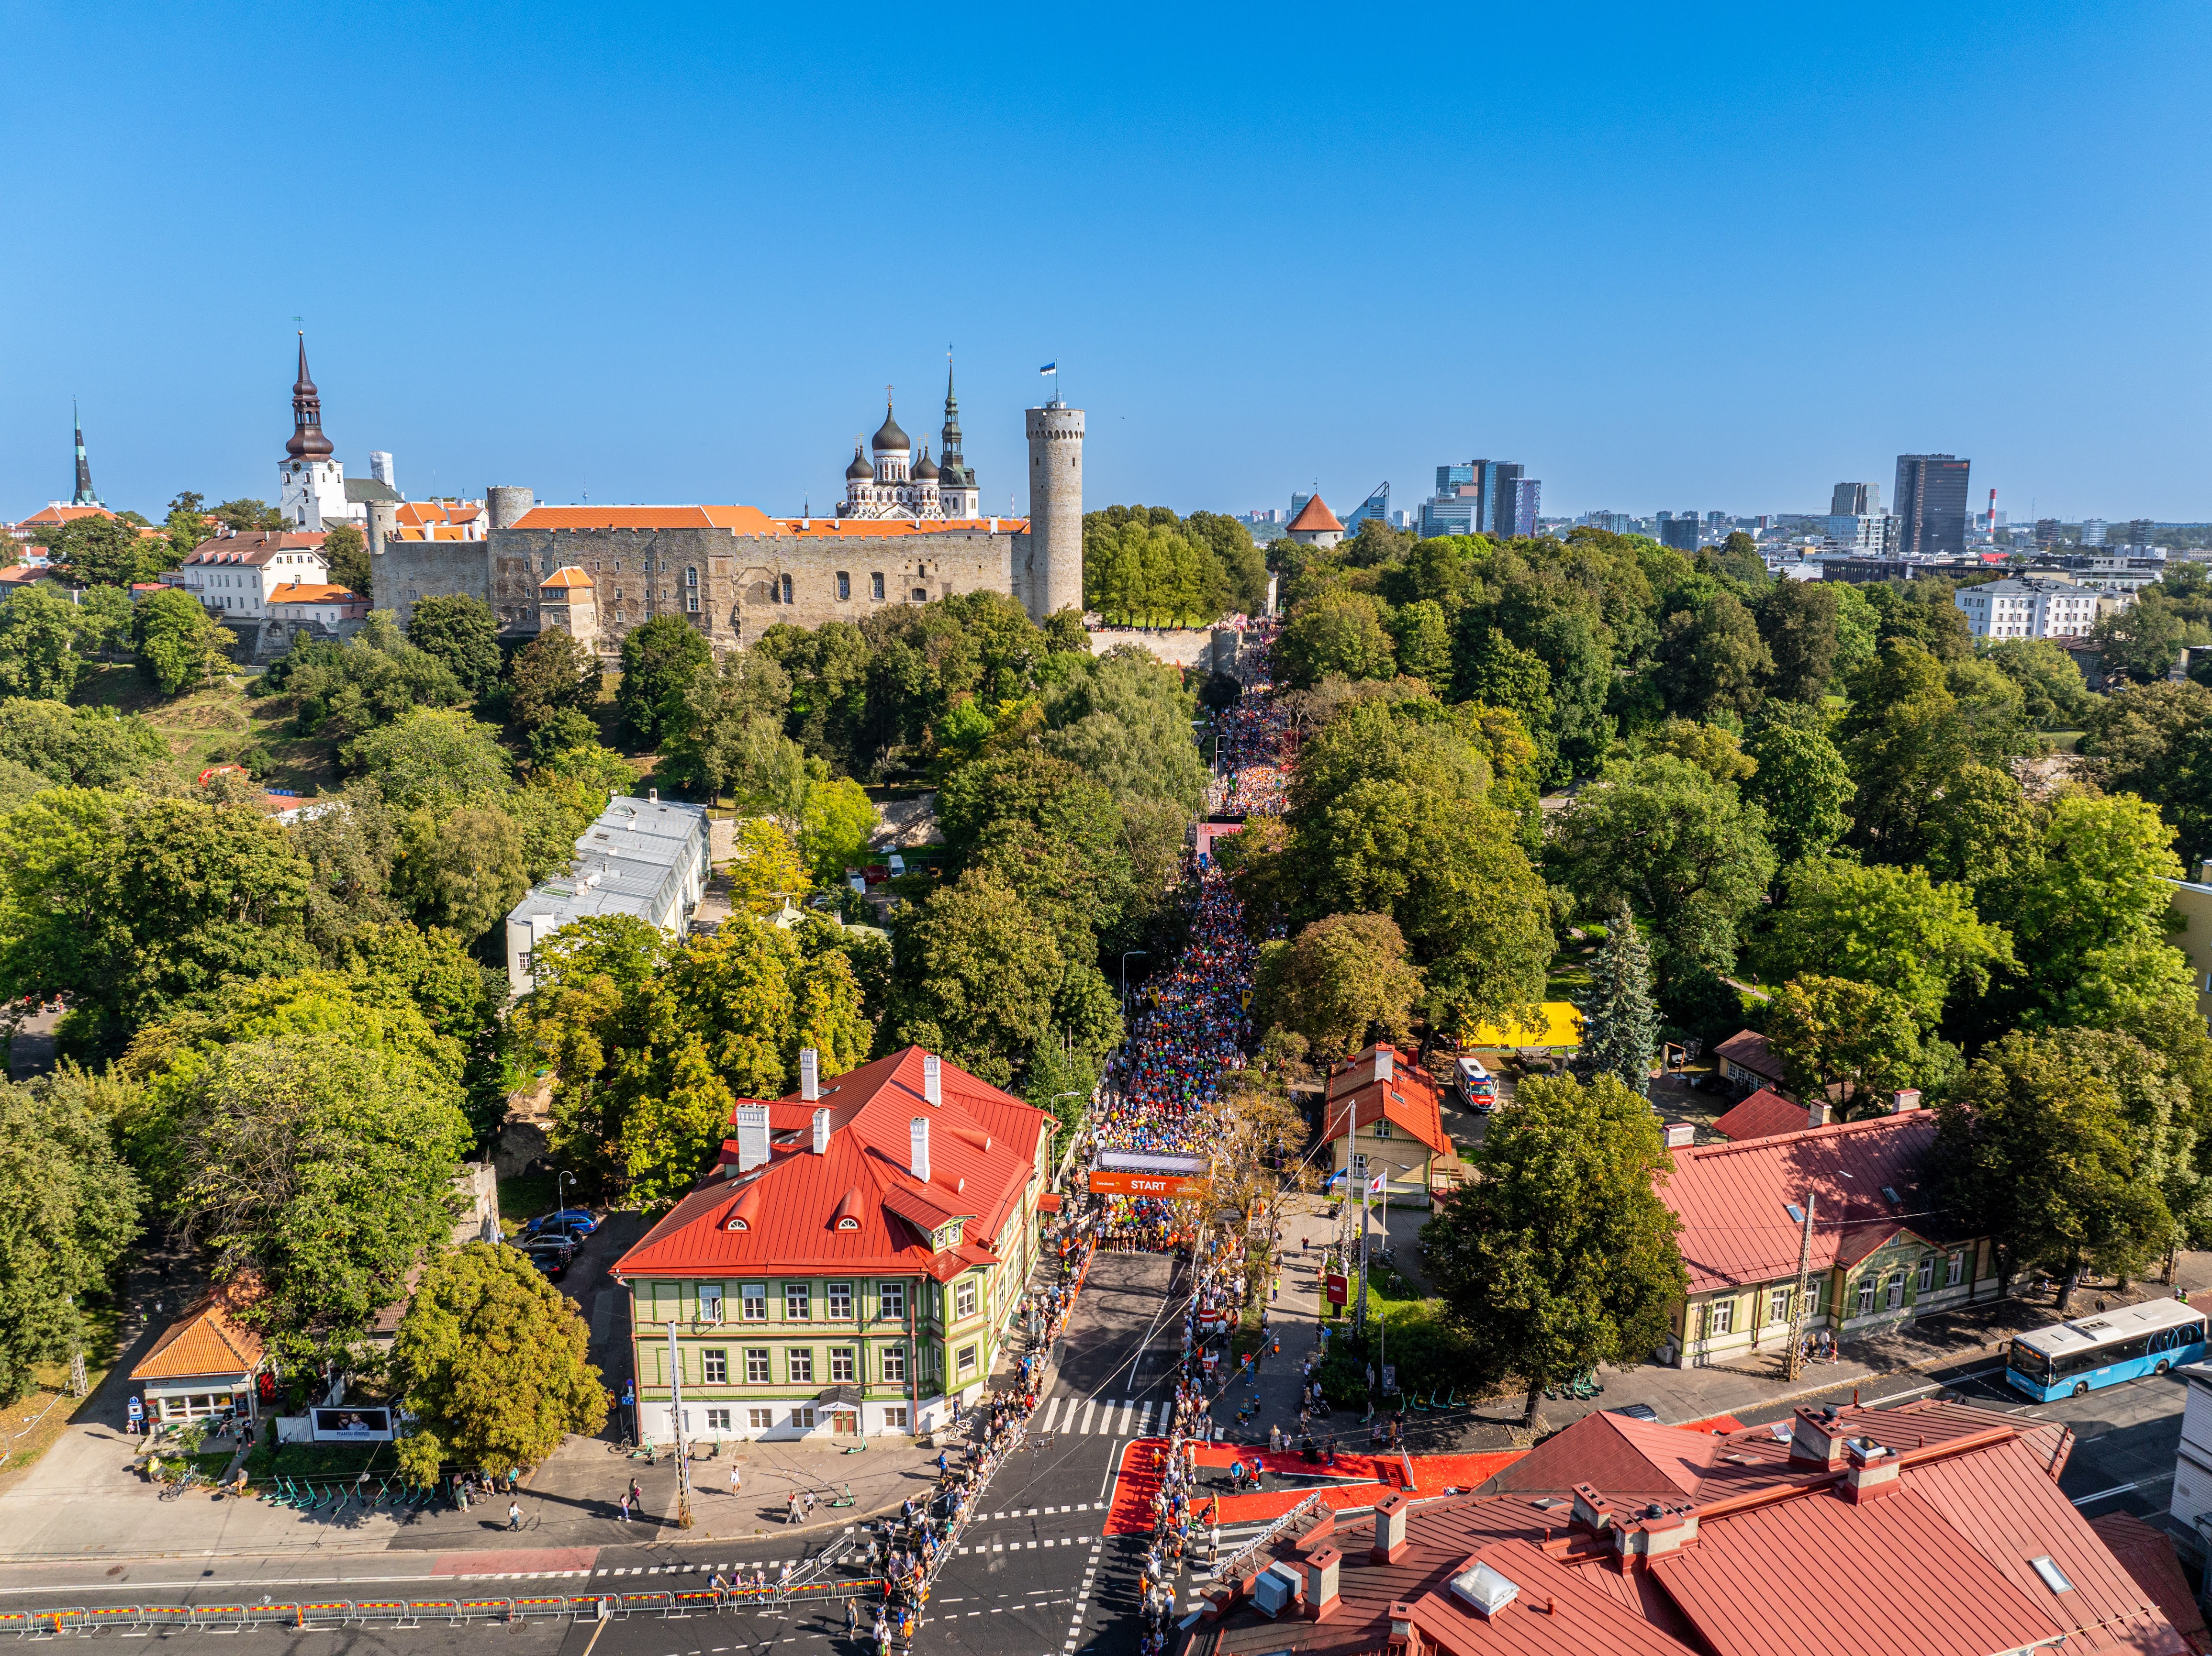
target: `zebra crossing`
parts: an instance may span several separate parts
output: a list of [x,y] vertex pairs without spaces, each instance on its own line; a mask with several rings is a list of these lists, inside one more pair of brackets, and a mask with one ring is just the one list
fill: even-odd
[[1040,1424],[1034,1429],[1039,1432],[1115,1437],[1141,1437],[1150,1435],[1152,1419],[1157,1406],[1165,1424],[1166,1407],[1149,1400],[1101,1398],[1094,1396],[1065,1395],[1048,1399]]

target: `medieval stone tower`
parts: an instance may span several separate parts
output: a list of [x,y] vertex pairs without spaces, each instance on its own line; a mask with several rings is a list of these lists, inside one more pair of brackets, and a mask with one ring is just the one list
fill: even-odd
[[1026,411],[1026,432],[1030,461],[1029,551],[1024,597],[1032,619],[1041,623],[1047,616],[1063,609],[1083,610],[1083,516],[1082,469],[1084,414],[1057,399]]

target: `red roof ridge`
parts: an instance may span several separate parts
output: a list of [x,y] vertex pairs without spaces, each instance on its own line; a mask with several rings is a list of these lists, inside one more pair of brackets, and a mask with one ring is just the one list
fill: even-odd
[[1783,1144],[1824,1137],[1838,1137],[1852,1132],[1906,1122],[1916,1122],[1930,1113],[1917,1109],[1845,1122],[1832,1123],[1794,1132],[1772,1135],[1732,1143],[1680,1147],[1676,1154],[1686,1149],[1692,1158],[1700,1160],[1717,1158],[1727,1155],[1767,1150]]
[[1343,526],[1317,492],[1310,495],[1297,516],[1285,528],[1291,531],[1318,531],[1341,530]]

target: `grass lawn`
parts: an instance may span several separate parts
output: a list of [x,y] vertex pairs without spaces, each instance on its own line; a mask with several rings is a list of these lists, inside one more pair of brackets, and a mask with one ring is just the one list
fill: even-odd
[[2085,732],[2079,731],[2046,731],[2043,733],[2056,753],[2072,754],[2077,751],[2079,742]]
[[247,1461],[250,1478],[259,1483],[276,1477],[324,1478],[353,1477],[365,1471],[393,1471],[398,1465],[392,1444],[382,1442],[359,1444],[276,1444],[272,1435],[257,1443]]
[[[59,1437],[83,1404],[68,1395],[70,1364],[65,1361],[32,1365],[33,1390],[21,1399],[0,1410],[0,1469],[13,1474],[35,1462]],[[105,1295],[87,1300],[85,1352],[88,1395],[100,1388],[121,1351],[121,1317]]]
[[[529,1220],[554,1209],[556,1204],[557,1173],[527,1174],[498,1180],[498,1196],[503,1230],[509,1237],[519,1234]],[[568,1187],[573,1193],[575,1186],[572,1180]]]
[[246,694],[255,679],[237,674],[170,701],[147,685],[131,666],[92,664],[82,672],[70,700],[76,705],[106,707],[144,718],[167,743],[173,770],[187,781],[210,765],[240,761],[248,754],[254,779],[267,786],[312,797],[336,786],[337,776],[331,744],[321,737],[302,738],[291,734],[294,708],[289,697],[256,698]]

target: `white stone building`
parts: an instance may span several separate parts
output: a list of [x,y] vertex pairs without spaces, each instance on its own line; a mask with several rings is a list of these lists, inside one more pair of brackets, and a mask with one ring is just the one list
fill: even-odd
[[270,619],[271,597],[278,587],[327,587],[329,571],[320,532],[255,531],[216,537],[202,543],[166,582],[191,592],[207,608],[230,618],[256,620]]
[[2124,607],[2120,601],[2069,581],[2050,577],[2017,577],[1960,589],[1954,595],[1954,606],[1965,615],[1973,637],[1991,639],[2074,639],[2087,636],[2103,610]]

